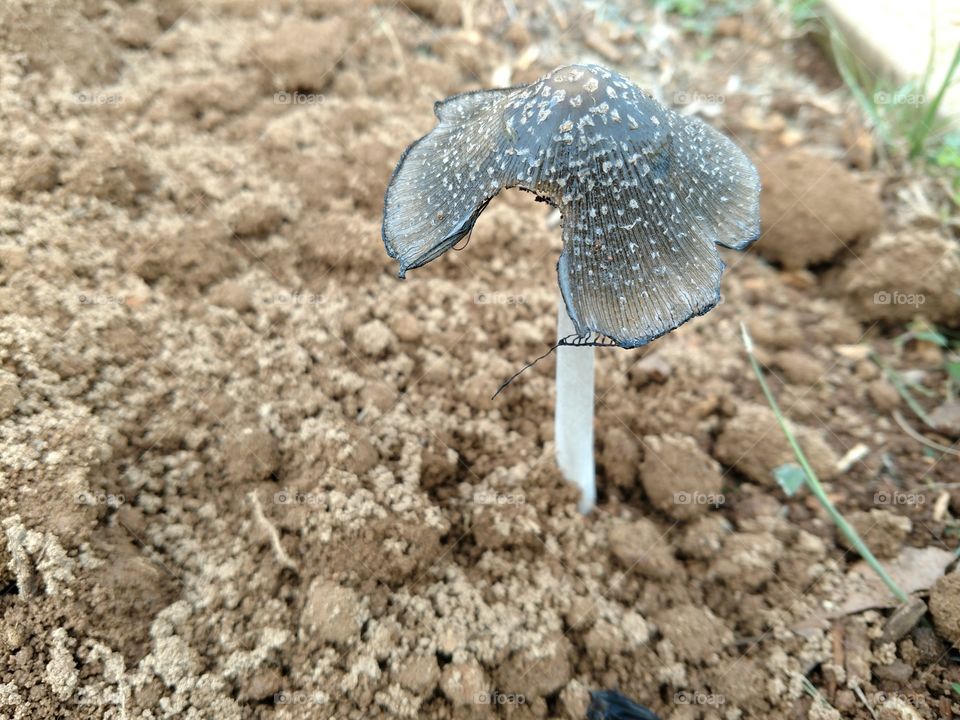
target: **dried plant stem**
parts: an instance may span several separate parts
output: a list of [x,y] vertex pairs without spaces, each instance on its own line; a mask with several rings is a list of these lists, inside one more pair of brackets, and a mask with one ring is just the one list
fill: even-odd
[[280,540],[279,533],[276,528],[266,517],[264,513],[258,497],[255,492],[250,492],[248,495],[252,505],[254,518],[257,523],[264,531],[268,537],[278,562],[283,566],[288,568],[298,573],[299,571],[297,565],[289,556],[284,549]]

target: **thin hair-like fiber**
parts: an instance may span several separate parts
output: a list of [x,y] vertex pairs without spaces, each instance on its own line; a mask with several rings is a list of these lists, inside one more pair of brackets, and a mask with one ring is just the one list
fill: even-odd
[[620,347],[618,343],[612,339],[599,334],[595,333],[583,336],[572,334],[560,339],[539,357],[527,363],[500,385],[491,399],[494,399],[516,379],[524,372],[546,358],[560,347]]

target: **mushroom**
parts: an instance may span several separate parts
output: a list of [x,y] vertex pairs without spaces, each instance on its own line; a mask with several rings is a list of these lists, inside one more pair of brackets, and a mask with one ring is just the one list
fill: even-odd
[[561,66],[530,85],[463,93],[434,104],[438,126],[405,149],[385,193],[382,238],[389,255],[399,261],[399,277],[439,257],[470,233],[480,213],[501,189],[515,187],[532,192],[561,211],[563,248],[556,267],[562,299],[558,309],[557,390],[555,417],[556,458],[563,475],[581,489],[580,510],[586,513],[595,503],[593,443],[594,348],[599,345],[639,348],[714,307],[720,299],[719,285],[724,264],[715,245],[743,250],[759,236],[759,177],[754,165],[732,141],[699,120],[672,112],[619,73],[596,65]]

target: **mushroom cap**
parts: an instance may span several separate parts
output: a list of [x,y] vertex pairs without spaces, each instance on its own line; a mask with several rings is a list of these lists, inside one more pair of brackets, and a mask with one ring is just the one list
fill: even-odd
[[434,104],[439,125],[404,151],[386,190],[382,234],[387,253],[400,262],[399,276],[436,258],[469,233],[482,210],[501,189],[516,187],[536,193],[561,210],[564,246],[556,268],[563,299],[580,339],[603,335],[624,348],[643,345],[718,304],[723,263],[715,244],[742,250],[759,237],[759,177],[755,167],[735,144],[701,120],[672,112],[620,74],[596,65],[564,65],[529,85],[460,94]]

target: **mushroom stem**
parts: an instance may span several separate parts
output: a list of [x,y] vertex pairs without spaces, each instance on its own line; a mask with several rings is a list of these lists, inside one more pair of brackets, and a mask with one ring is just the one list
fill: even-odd
[[[594,346],[577,347],[561,346],[557,348],[556,371],[555,442],[557,464],[565,478],[576,485],[582,491],[578,506],[584,515],[594,507],[596,497],[593,431],[594,399]],[[558,340],[577,333],[561,297],[558,308]]]

